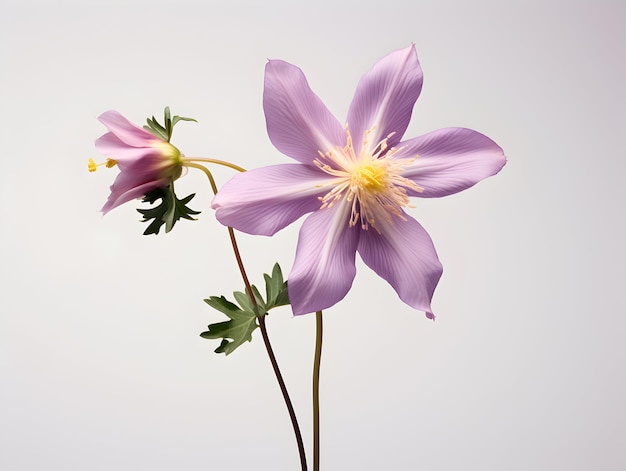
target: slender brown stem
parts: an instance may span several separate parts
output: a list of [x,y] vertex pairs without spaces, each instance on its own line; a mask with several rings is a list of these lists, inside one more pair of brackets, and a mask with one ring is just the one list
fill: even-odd
[[[257,313],[259,325],[267,352],[287,408],[292,424],[296,438],[300,459],[302,471],[308,471],[304,445],[300,429],[293,406],[269,339],[265,322],[266,313]],[[229,236],[238,267],[244,283],[246,291],[255,309],[257,309],[257,303],[242,260],[234,232],[233,227],[228,227]],[[215,181],[210,171],[202,165],[186,162],[187,166],[196,168],[203,171],[209,180],[214,194],[218,191]]]
[[[292,424],[296,438],[300,457],[302,471],[307,471],[307,465],[305,451],[302,436],[294,409],[270,342],[265,322],[266,312],[258,315],[259,325],[267,352],[287,408]],[[257,308],[257,303],[251,288],[249,280],[245,271],[232,227],[228,227],[232,246],[243,281],[247,292],[253,305]]]
[[228,230],[232,247],[238,266],[240,272],[245,286],[246,291],[254,307],[256,308],[257,304],[256,300],[252,291],[250,283],[244,267],[243,263],[235,236],[233,227],[228,227]]
[[259,317],[259,323],[264,342],[277,379],[290,416],[297,442],[299,453],[302,471],[307,471],[307,465],[305,451],[302,437],[294,409],[285,384],[281,374],[269,340],[265,323],[265,315]]
[[319,471],[320,467],[320,427],[319,414],[320,410],[319,401],[319,386],[321,359],[322,347],[323,326],[322,317],[322,311],[316,311],[316,337],[314,363],[313,374],[313,389],[312,393],[313,401],[313,471]]

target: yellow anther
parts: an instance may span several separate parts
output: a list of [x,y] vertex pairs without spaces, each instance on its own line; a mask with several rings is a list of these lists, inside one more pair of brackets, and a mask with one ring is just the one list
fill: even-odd
[[92,158],[88,158],[88,168],[89,172],[95,172],[97,169],[97,167],[104,165],[108,168],[112,168],[113,166],[117,165],[117,161],[113,159],[109,158],[104,162],[97,164],[96,163]]

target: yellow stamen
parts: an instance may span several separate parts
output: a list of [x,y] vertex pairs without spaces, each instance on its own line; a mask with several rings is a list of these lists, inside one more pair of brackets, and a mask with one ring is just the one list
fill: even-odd
[[[319,152],[321,159],[313,161],[315,165],[327,174],[337,177],[331,190],[324,196],[319,198],[322,204],[321,208],[331,207],[339,200],[345,198],[352,206],[349,226],[355,226],[359,220],[362,228],[366,230],[371,226],[378,230],[376,225],[381,222],[393,224],[393,215],[405,221],[402,208],[409,205],[407,190],[422,192],[422,188],[412,181],[402,176],[402,172],[417,159],[417,157],[400,159],[393,157],[402,149],[388,148],[388,140],[393,134],[389,135],[371,149],[367,140],[373,129],[365,131],[361,148],[357,154],[354,149],[351,135],[346,125],[347,142],[345,147],[332,149],[326,153]],[[322,163],[323,158],[329,163]]]
[[107,168],[111,168],[117,165],[117,161],[113,159],[109,158],[104,162],[97,164],[96,163],[92,158],[88,158],[88,171],[91,172],[95,172],[99,166],[105,165]]

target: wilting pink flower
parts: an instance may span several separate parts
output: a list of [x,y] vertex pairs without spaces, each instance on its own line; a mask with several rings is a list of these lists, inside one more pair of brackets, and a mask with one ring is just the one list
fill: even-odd
[[[111,167],[117,165],[121,170],[110,189],[111,193],[101,211],[105,214],[114,208],[133,199],[141,198],[148,192],[157,188],[165,187],[182,174],[181,152],[168,142],[156,137],[151,133],[132,123],[116,111],[111,110],[104,113],[98,118],[110,131],[96,140],[95,144],[97,149],[107,157],[106,166]],[[95,171],[97,165],[90,159],[89,166],[89,171]]]
[[430,237],[419,223],[405,213],[411,195],[426,198],[449,195],[470,187],[482,179],[497,173],[506,164],[502,149],[486,136],[465,128],[446,128],[412,139],[401,141],[422,86],[422,73],[415,49],[413,45],[388,55],[375,64],[360,80],[348,112],[347,124],[343,127],[310,88],[302,71],[289,63],[273,59],[266,65],[264,107],[269,137],[278,150],[299,162],[261,168],[237,175],[220,190],[212,204],[221,223],[251,234],[272,235],[310,211],[300,231],[294,264],[289,277],[289,294],[294,314],[308,313],[332,306],[347,294],[355,275],[355,253],[359,253],[363,261],[380,276],[389,282],[404,302],[433,318],[430,299],[443,271]]

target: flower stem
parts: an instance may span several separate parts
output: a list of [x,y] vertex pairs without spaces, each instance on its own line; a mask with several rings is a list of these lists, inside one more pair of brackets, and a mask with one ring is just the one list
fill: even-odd
[[265,321],[265,314],[259,317],[259,323],[265,345],[277,379],[290,416],[298,447],[302,471],[308,471],[305,451],[302,437],[294,409],[285,384],[279,369],[267,332]]
[[193,165],[190,163],[197,162],[202,162],[211,163],[224,166],[235,170],[241,172],[245,172],[245,169],[235,164],[225,161],[217,159],[196,157],[186,157],[182,159],[183,165],[199,168],[197,165]]
[[[268,313],[257,313],[259,325],[262,335],[265,347],[286,405],[292,424],[297,443],[300,459],[302,471],[307,471],[307,467],[306,456],[302,436],[292,403],[279,367],[269,339],[265,322],[265,317]],[[240,253],[233,228],[228,226],[229,236],[238,267],[244,283],[246,291],[255,310],[257,310],[257,303],[252,290]],[[186,162],[187,166],[196,168],[203,171],[209,180],[214,194],[218,191],[215,181],[210,171],[202,165]],[[196,160],[209,161],[213,163],[222,162],[211,159],[193,159]],[[239,167],[231,165],[226,165],[232,168],[244,170]]]
[[323,326],[322,317],[322,311],[316,311],[316,337],[314,363],[312,388],[313,406],[313,471],[319,471],[320,467],[319,459],[320,455],[320,434],[319,411],[319,386],[320,370],[322,347]]

